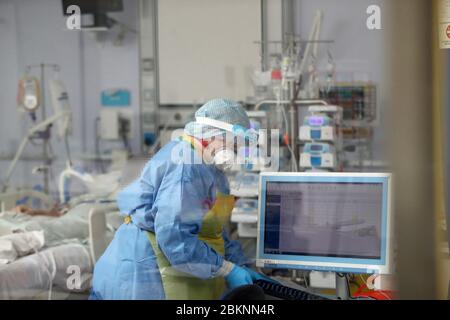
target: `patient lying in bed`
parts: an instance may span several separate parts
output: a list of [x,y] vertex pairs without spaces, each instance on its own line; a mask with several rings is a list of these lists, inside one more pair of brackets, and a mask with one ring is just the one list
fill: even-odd
[[88,235],[88,216],[89,210],[94,206],[91,204],[81,204],[69,210],[64,214],[59,208],[53,208],[49,210],[36,210],[24,207],[15,207],[17,209],[0,213],[0,236],[11,233],[44,230],[45,242],[48,247],[70,242],[79,242],[83,243],[87,241]]
[[64,206],[62,207],[58,205],[53,206],[50,210],[34,209],[25,205],[19,205],[14,208],[15,212],[24,214],[32,216],[44,216],[55,217],[59,217],[65,214],[69,210],[68,206]]
[[[46,247],[75,242],[86,244],[89,234],[89,225],[88,216],[91,209],[98,205],[93,203],[81,203],[69,209],[65,208],[62,209],[58,208],[47,210],[33,210],[25,212],[18,210],[5,211],[0,213],[0,236],[17,232],[36,231],[43,230],[44,232]],[[113,211],[107,214],[107,222],[112,234],[119,226],[123,220],[117,212]]]
[[[46,297],[50,296],[53,286],[57,292],[83,292],[88,291],[92,269],[92,264],[88,246],[89,225],[88,214],[94,204],[81,204],[69,210],[64,214],[56,207],[49,210],[35,210],[24,207],[20,207],[0,213],[0,299],[31,299],[42,293]],[[74,289],[67,287],[68,267],[75,265],[80,268],[80,286]],[[24,238],[19,247],[14,241],[16,236]],[[28,239],[36,238],[39,245],[33,245]],[[25,244],[29,244],[32,249],[28,250]]]

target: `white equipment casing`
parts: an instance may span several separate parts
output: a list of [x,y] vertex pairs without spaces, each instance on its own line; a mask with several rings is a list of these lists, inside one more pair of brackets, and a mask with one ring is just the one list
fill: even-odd
[[[312,141],[310,140],[319,141],[333,141],[337,138],[336,136],[335,127],[331,126],[314,127],[308,126],[304,125],[306,126],[301,126],[299,132],[299,136],[300,140],[307,141]],[[320,137],[318,138],[311,135],[312,131],[317,131],[315,130],[320,130]]]
[[257,238],[257,223],[258,221],[257,210],[253,211],[240,210],[235,207],[232,212],[231,218],[231,222],[237,223],[237,230],[239,238]]
[[343,119],[343,108],[339,106],[329,105],[316,105],[308,107],[308,112],[312,114],[323,113],[331,114],[333,118],[334,123],[341,123]]
[[132,138],[133,126],[132,128],[133,120],[133,114],[131,110],[125,109],[113,109],[105,108],[100,111],[100,137],[105,140],[117,140],[121,139],[120,134],[120,121],[129,121],[129,129],[127,133],[127,138],[130,139]]
[[238,223],[238,229],[237,227],[238,234],[240,238],[257,238],[258,229],[257,228],[257,224]]
[[[312,155],[309,153],[301,153],[300,158],[300,167],[305,168],[315,167],[322,168],[328,168],[332,169],[336,167],[336,157],[335,153],[323,153],[319,155]],[[319,165],[314,165],[311,161],[312,156],[313,157],[320,157],[321,159],[321,164]]]
[[105,140],[119,140],[119,121],[118,114],[117,110],[109,109],[102,109],[100,113],[100,137]]
[[334,272],[311,271],[309,274],[309,279],[310,283],[309,286],[315,288],[320,288],[327,289],[325,288],[335,289],[336,287],[336,276]]

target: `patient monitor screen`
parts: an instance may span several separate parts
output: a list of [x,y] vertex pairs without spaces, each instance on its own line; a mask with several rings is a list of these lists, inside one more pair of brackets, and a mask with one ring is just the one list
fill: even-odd
[[381,243],[382,201],[383,187],[381,183],[326,183],[268,182],[266,189],[265,212],[264,249],[265,254],[275,254],[334,257],[376,259],[380,259]]

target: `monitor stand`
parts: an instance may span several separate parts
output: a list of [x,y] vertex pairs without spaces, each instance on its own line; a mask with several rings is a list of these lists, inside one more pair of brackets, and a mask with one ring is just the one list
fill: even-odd
[[346,274],[342,273],[337,273],[335,274],[336,278],[336,298],[339,300],[349,300],[350,298],[350,291],[348,283],[346,276]]

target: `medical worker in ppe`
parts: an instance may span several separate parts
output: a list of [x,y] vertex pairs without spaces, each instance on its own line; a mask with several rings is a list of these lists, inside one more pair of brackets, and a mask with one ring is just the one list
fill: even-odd
[[222,226],[228,221],[234,205],[234,197],[230,195],[229,185],[223,171],[234,158],[236,139],[226,139],[231,135],[243,135],[250,127],[249,118],[241,105],[231,100],[217,99],[205,103],[195,114],[195,121],[186,124],[183,137],[165,145],[145,166],[139,178],[119,193],[117,201],[125,222],[117,231],[113,240],[95,266],[91,299],[218,299],[224,294],[227,284],[230,289],[251,283],[263,276],[246,267],[249,262],[244,256],[238,242],[230,240]]

